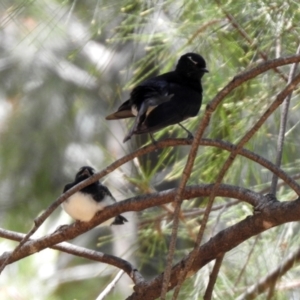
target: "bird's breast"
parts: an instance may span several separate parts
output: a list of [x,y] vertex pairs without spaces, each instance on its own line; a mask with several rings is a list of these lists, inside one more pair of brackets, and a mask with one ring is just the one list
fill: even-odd
[[86,222],[90,221],[99,210],[103,210],[104,207],[113,204],[114,202],[112,198],[106,195],[101,202],[96,202],[90,194],[78,192],[71,196],[65,201],[61,204],[66,213],[76,220],[80,220],[81,221]]

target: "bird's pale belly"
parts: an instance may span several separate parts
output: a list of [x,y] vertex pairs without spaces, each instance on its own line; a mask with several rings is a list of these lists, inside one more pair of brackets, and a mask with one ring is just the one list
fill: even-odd
[[81,221],[86,222],[90,221],[99,210],[103,210],[105,206],[110,205],[114,203],[113,199],[107,195],[101,202],[96,202],[89,194],[81,193],[75,193],[66,200],[62,204],[63,209],[73,218]]

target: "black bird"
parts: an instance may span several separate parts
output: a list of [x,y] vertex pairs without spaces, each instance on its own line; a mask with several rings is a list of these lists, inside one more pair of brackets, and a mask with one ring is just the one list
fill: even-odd
[[202,93],[201,78],[207,72],[206,63],[201,55],[194,53],[187,53],[180,57],[180,58],[174,71],[169,72],[146,80],[134,88],[130,95],[130,99],[126,101],[119,107],[117,111],[107,116],[106,119],[109,120],[136,117],[133,126],[122,142],[131,139],[132,135],[138,134],[149,133],[153,143],[154,141],[152,133],[170,125],[177,124],[188,132],[188,138],[194,137],[180,122],[190,117],[194,117],[198,114],[202,101]]
[[[70,215],[74,219],[86,222],[90,221],[98,211],[103,210],[106,206],[114,204],[116,201],[106,186],[102,185],[99,181],[97,181],[85,187],[72,195],[61,204],[66,213]],[[65,186],[63,192],[65,192],[80,182],[86,179],[94,174],[95,170],[91,167],[87,166],[82,166],[79,170],[76,175],[74,181],[66,185]],[[121,215],[116,217],[111,225],[121,225],[128,221],[126,218]]]

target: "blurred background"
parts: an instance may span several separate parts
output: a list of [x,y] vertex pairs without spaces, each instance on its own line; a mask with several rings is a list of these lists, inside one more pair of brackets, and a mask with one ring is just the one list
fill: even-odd
[[[30,1],[0,0],[0,227],[24,233],[32,227],[34,218],[46,208],[60,195],[65,184],[72,181],[79,167],[89,164],[99,171],[121,157],[149,142],[147,135],[134,137],[124,145],[122,141],[130,121],[105,121],[105,116],[116,109],[127,98],[134,85],[151,76],[174,69],[178,58],[186,52],[197,52],[205,58],[210,71],[202,80],[204,90],[203,105],[198,116],[183,123],[192,133],[196,130],[206,105],[235,75],[265,60],[295,54],[299,43],[300,8],[295,1],[276,2],[267,0],[243,1],[218,1],[170,0],[162,1],[100,0],[80,1],[34,0]],[[116,268],[78,258],[52,250],[46,250],[6,267],[0,278],[0,299],[60,300],[65,299],[95,299],[118,272]],[[148,280],[163,271],[172,225],[170,212],[161,206],[138,213],[126,213],[129,222],[121,227],[99,227],[75,239],[72,243],[128,259]],[[221,269],[215,290],[215,299],[233,299],[280,263],[298,244],[297,233],[299,224],[291,223],[271,230],[249,240],[227,254]],[[221,139],[235,143],[251,128],[275,97],[284,87],[291,66],[280,67],[281,75],[271,70],[242,85],[229,95],[213,116],[205,138]],[[149,154],[124,165],[102,180],[118,201],[137,195],[176,187],[190,147],[172,147]],[[268,192],[272,174],[257,164],[238,156],[223,182],[238,185],[257,191]],[[282,168],[297,179],[299,159],[299,96],[297,92],[293,94],[289,114]],[[244,203],[231,205],[234,199],[217,198],[206,232],[206,238],[252,214],[252,208]],[[181,222],[175,262],[190,251],[198,230],[206,200],[201,198],[183,204],[185,221]],[[220,167],[227,157],[227,153],[219,148],[200,147],[189,185],[214,182]],[[274,163],[281,111],[276,111],[246,146]],[[211,263],[185,283],[181,291],[181,299],[200,299],[207,284]],[[297,299],[297,288],[287,287],[286,282],[299,283],[299,267],[296,266],[282,278],[277,293],[277,299]],[[36,237],[51,233],[60,225],[72,223],[71,219],[59,207],[38,231]],[[114,290],[106,299],[124,299],[132,293],[132,282],[124,274]],[[168,137],[186,137],[186,133],[177,125],[155,133],[156,140]],[[279,200],[291,200],[297,196],[287,187],[281,184],[278,193]],[[0,252],[12,250],[16,242],[0,239]]]

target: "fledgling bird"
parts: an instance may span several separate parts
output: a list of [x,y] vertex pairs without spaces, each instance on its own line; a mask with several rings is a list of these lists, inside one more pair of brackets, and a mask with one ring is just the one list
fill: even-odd
[[[87,222],[91,220],[98,211],[103,210],[106,206],[114,204],[116,201],[106,186],[103,185],[98,181],[89,185],[78,191],[72,195],[61,204],[65,212],[75,219],[80,221]],[[93,175],[95,171],[92,167],[88,166],[84,166],[79,169],[76,175],[74,181],[66,185],[65,186],[63,192],[65,192],[70,189],[77,184],[82,181]],[[128,221],[126,218],[121,215],[115,217],[114,222],[110,225],[121,225]]]
[[201,55],[194,53],[187,53],[180,57],[175,70],[146,80],[134,88],[130,95],[130,99],[126,101],[119,107],[117,111],[107,116],[106,119],[111,120],[135,117],[134,124],[122,142],[128,141],[134,135],[138,134],[149,133],[153,142],[155,142],[152,133],[170,125],[178,124],[188,132],[188,137],[193,139],[193,135],[180,123],[190,117],[194,117],[198,114],[202,101],[202,90],[201,79],[204,74],[208,72],[205,61]]

